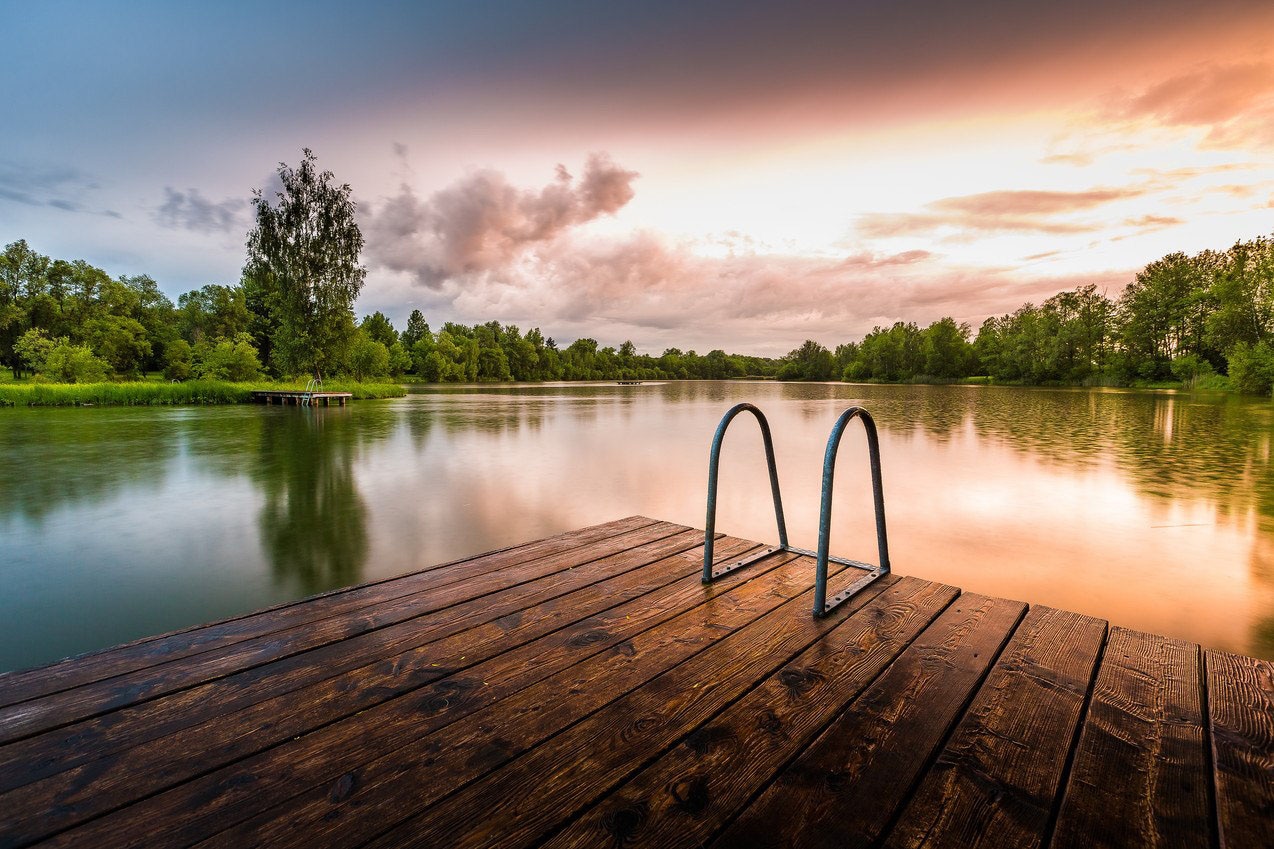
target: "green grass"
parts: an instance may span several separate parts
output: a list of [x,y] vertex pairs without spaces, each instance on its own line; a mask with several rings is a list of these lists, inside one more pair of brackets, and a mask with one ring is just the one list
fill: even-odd
[[[220,381],[190,381],[179,383],[162,383],[147,381],[83,384],[19,383],[0,383],[0,406],[111,406],[233,404],[250,402],[252,389],[300,390],[305,388],[306,380],[286,382],[265,381],[236,383]],[[323,391],[351,393],[355,399],[370,399],[400,397],[407,393],[401,385],[389,383],[364,383],[334,380],[323,384]]]

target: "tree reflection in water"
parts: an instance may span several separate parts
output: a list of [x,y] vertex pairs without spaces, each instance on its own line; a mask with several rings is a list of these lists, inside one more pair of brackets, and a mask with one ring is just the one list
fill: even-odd
[[359,453],[359,434],[349,413],[341,407],[279,411],[283,414],[264,416],[259,451],[260,463],[255,474],[265,501],[260,514],[261,541],[277,581],[292,584],[305,595],[361,582],[368,551],[367,508],[357,486],[353,467]]

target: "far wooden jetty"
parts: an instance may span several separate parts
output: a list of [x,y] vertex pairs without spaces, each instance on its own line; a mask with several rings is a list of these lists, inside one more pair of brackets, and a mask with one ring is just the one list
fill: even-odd
[[[1089,616],[982,595],[914,577],[886,574],[823,619],[811,616],[812,557],[784,550],[704,585],[700,579],[704,532],[649,518],[633,517],[0,677],[0,846],[684,847],[841,846],[932,847],[1266,847],[1274,845],[1274,664],[1117,627]],[[714,553],[723,565],[761,548],[751,541],[719,536]]]
[[353,398],[352,393],[343,392],[310,391],[300,390],[251,390],[251,399],[255,403],[307,406],[329,406],[334,402],[343,407],[349,399]]

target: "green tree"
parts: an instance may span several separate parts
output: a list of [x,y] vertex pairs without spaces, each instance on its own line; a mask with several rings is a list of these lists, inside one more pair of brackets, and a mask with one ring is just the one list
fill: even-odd
[[419,341],[430,334],[429,326],[420,310],[415,308],[409,316],[406,328],[400,336],[400,340],[406,348],[410,349]]
[[185,339],[177,339],[170,343],[166,349],[164,375],[166,379],[182,381],[186,380],[193,374],[193,351],[191,346]]
[[15,355],[21,365],[33,372],[42,372],[49,356],[58,343],[48,337],[44,331],[37,328],[33,328],[28,330],[19,337],[14,346]]
[[1237,342],[1231,350],[1229,356],[1229,375],[1232,387],[1245,394],[1270,395],[1274,386],[1274,347],[1265,341],[1250,345],[1245,342]]
[[382,342],[375,339],[369,334],[360,329],[349,347],[346,361],[347,369],[358,382],[366,378],[384,376],[389,373],[390,361],[389,348]]
[[387,349],[399,340],[399,335],[387,317],[379,311],[375,311],[372,315],[364,317],[360,323],[360,329],[371,339],[384,345]]
[[277,205],[272,205],[258,189],[253,196],[257,224],[248,236],[248,259],[245,274],[274,289],[279,326],[273,341],[276,358],[286,371],[309,371],[320,379],[324,371],[339,361],[354,332],[353,304],[362,287],[366,271],[358,262],[364,240],[354,218],[355,207],[348,184],[334,185],[332,172],[318,172],[314,153],[305,148],[299,168],[293,169],[281,162],[277,172],[283,188],[277,194]]
[[219,339],[212,343],[202,342],[195,346],[193,352],[193,370],[196,376],[205,379],[241,382],[258,378],[263,369],[250,334],[240,333],[230,340]]
[[932,324],[922,332],[921,348],[924,362],[923,369],[924,373],[937,378],[951,378],[962,377],[969,374],[973,353],[968,341],[971,328],[966,324],[957,324],[953,318],[945,317]]
[[93,350],[119,375],[137,375],[152,351],[152,346],[147,336],[145,327],[134,318],[108,313],[90,321],[85,328],[85,334]]
[[778,378],[782,380],[827,380],[831,378],[834,361],[832,354],[826,347],[813,340],[805,340],[801,347],[790,352],[786,357],[786,361],[778,373]]

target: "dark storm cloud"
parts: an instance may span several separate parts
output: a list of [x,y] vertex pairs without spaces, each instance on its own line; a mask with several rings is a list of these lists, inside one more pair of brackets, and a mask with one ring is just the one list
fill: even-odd
[[362,214],[368,260],[374,265],[412,274],[419,283],[435,289],[448,279],[504,267],[532,246],[547,243],[574,227],[619,210],[633,197],[632,181],[639,175],[615,165],[605,154],[593,154],[588,160],[578,181],[560,164],[553,181],[539,190],[513,187],[501,173],[493,170],[478,171],[422,201],[409,186],[403,185],[397,195]]
[[170,229],[183,229],[204,233],[222,233],[243,227],[241,214],[247,205],[245,200],[230,198],[216,203],[206,198],[195,188],[183,192],[165,186],[165,201],[154,213],[155,222]]

